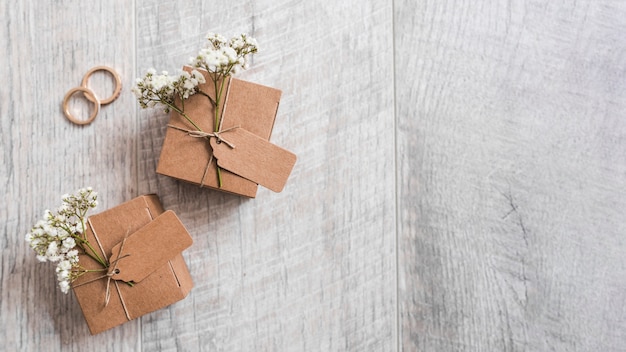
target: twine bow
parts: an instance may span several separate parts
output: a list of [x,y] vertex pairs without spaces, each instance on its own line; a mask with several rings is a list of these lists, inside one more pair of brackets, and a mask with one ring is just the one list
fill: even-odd
[[[217,143],[224,143],[230,147],[231,149],[235,149],[235,145],[224,138],[221,134],[234,130],[241,126],[236,126],[228,128],[223,130],[212,132],[207,132],[200,130],[191,130],[168,124],[168,127],[176,129],[186,133],[188,136],[196,138],[207,138],[207,140],[211,138],[216,138]],[[204,181],[210,165],[214,158],[213,153],[208,161],[204,170],[200,183],[200,187],[204,187]]]

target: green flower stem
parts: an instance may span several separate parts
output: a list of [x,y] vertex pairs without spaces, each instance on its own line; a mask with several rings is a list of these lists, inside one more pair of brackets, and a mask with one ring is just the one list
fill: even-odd
[[97,269],[85,269],[81,268],[80,272],[82,273],[95,272],[101,272],[109,270],[107,269],[109,268]]
[[[215,109],[215,115],[214,122],[215,120],[214,128],[214,132],[219,132],[220,118],[219,110],[221,99],[221,89],[218,93],[217,86],[217,77],[214,81],[214,83],[216,95],[215,104],[216,102]],[[221,188],[222,186],[221,168],[217,165],[217,160],[216,163],[216,169],[218,180],[218,187]],[[223,85],[224,79],[223,81],[222,79],[222,87]]]
[[[92,258],[97,261],[105,267],[109,267],[104,260],[100,258],[95,250],[86,239],[72,232],[66,224],[59,224],[59,227],[68,233],[68,235],[78,241],[85,253]],[[85,217],[79,217],[81,220],[83,231],[83,236],[86,236],[85,232],[84,223],[82,220]],[[93,253],[93,255],[87,252],[82,244],[89,246],[88,247]],[[73,214],[77,216],[79,214]]]
[[202,129],[192,120],[180,109],[174,105],[170,103],[166,102],[162,102],[166,105],[178,113],[182,116],[190,123],[199,131],[202,131]]
[[216,106],[216,104],[214,100],[206,93],[203,91],[198,89],[198,93],[204,96],[211,102],[214,107]]
[[[80,220],[81,224],[82,232],[81,231],[82,236],[78,236],[74,234],[70,233],[70,234],[74,239],[78,240],[82,248],[86,255],[87,255],[101,264],[104,268],[108,268],[108,265],[105,260],[100,257],[95,249],[94,249],[86,238],[86,229],[84,220],[87,212],[87,210],[85,210],[79,214],[74,213]],[[85,248],[84,245],[88,246],[86,247],[93,253],[89,253]]]
[[217,164],[217,160],[216,163],[216,168],[218,180],[218,185],[220,189],[222,186],[222,182],[221,169]]
[[[88,241],[78,236],[72,236],[76,239],[80,241],[79,242],[85,253],[86,254],[93,259],[100,263],[104,268],[108,268],[109,265],[99,256],[95,250]],[[87,250],[86,251],[84,246],[88,246],[86,247],[93,253],[89,253]]]
[[[215,121],[214,132],[218,132],[220,124],[220,113],[219,108],[221,99],[225,86],[225,77],[229,76],[233,66],[232,63],[228,68],[223,74],[219,75],[216,74],[214,78],[212,78],[214,84],[214,88],[216,93],[216,98]],[[220,77],[222,78],[220,86],[218,91],[218,85],[217,83]]]
[[[219,111],[221,100],[221,91],[218,91],[217,81],[217,77],[216,76],[213,80],[216,97],[215,101],[216,105],[215,107],[214,128],[214,132],[218,132],[219,130],[219,126],[220,118]],[[222,79],[222,83],[224,82]]]
[[85,225],[86,221],[84,221],[87,211],[86,209],[81,216],[78,216],[78,214],[74,214],[80,219],[82,231],[81,233],[83,237],[84,241],[88,241],[86,239],[86,227]]
[[[220,105],[221,99],[225,85],[225,77],[229,75],[232,66],[221,76],[222,78],[220,86],[218,91],[218,85],[217,83],[219,75],[216,75],[212,80],[214,84],[214,88],[216,93],[215,105],[214,132],[219,132],[220,120]],[[218,185],[220,189],[222,186],[222,182],[221,169],[216,163],[216,168],[218,180]]]
[[91,272],[103,272],[108,270],[107,268],[99,269],[94,269],[92,270],[86,269],[81,266],[78,270],[76,270],[72,271],[73,277],[72,282],[85,274]]

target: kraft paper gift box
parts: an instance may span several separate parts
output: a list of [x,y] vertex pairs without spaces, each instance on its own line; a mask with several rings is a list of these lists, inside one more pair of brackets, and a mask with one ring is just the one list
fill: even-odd
[[[172,211],[164,211],[156,195],[144,195],[106,211],[89,217],[87,221],[86,237],[93,247],[109,261],[108,275],[102,272],[90,272],[81,276],[72,283],[72,287],[83,313],[91,333],[96,334],[169,305],[185,298],[192,288],[193,283],[181,253],[192,244],[192,240],[184,226]],[[103,269],[102,265],[87,255],[80,253],[79,260],[80,265],[87,269]]]
[[[297,157],[292,153],[269,142],[278,108],[281,94],[280,90],[227,76],[224,80],[224,90],[220,104],[220,113],[219,139],[214,136],[192,135],[198,130],[177,112],[172,111],[157,168],[157,173],[214,189],[254,198],[259,184],[277,192],[282,190],[295,163]],[[184,101],[184,111],[203,132],[213,133],[215,129],[215,108],[210,100],[201,94],[194,94]],[[198,86],[215,101],[215,89],[209,73],[200,69],[207,82]],[[217,164],[221,167],[222,186],[218,183]],[[185,66],[184,70],[190,72],[192,68]],[[181,107],[181,101],[177,100],[177,105]]]

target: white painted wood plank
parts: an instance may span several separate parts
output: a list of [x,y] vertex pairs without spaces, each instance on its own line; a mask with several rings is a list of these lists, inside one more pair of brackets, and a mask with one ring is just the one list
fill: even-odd
[[625,222],[626,202],[626,79],[626,44],[624,40],[626,4],[612,1],[543,2],[445,1],[395,1],[395,16],[399,206],[399,295],[401,344],[404,351],[459,350],[496,351],[539,350],[622,351],[626,349],[626,261]]
[[[136,121],[133,115],[134,102],[128,93],[134,64],[134,4],[128,1],[48,2],[21,1],[3,3],[0,7],[0,35],[3,45],[3,53],[0,57],[0,75],[3,79],[0,95],[0,193],[5,196],[0,209],[0,221],[3,225],[3,234],[0,238],[1,259],[0,314],[0,350],[55,350],[74,351],[97,350],[135,351],[139,349],[139,321],[95,337],[90,336],[74,295],[64,295],[58,290],[53,266],[39,263],[24,241],[24,235],[43,214],[44,209],[60,205],[60,195],[90,184],[101,193],[100,210],[117,204],[131,197],[136,191],[136,166],[135,159]],[[122,75],[125,92],[113,105],[104,107],[92,126],[81,127],[70,124],[61,113],[61,102],[67,90],[80,84],[83,74],[95,65],[111,65]],[[93,83],[95,88],[109,83],[105,75],[95,75]]]
[[324,2],[272,1],[245,3],[221,1],[181,7],[178,2],[143,1],[137,9],[138,71],[152,67],[173,71],[197,51],[207,30],[229,35],[248,31],[259,40],[261,48],[250,69],[239,77],[284,90],[271,141],[296,153],[299,159],[285,190],[280,195],[261,188],[255,200],[247,200],[182,183],[154,173],[168,116],[156,111],[140,112],[139,191],[160,193],[166,206],[178,212],[196,242],[186,254],[196,285],[189,298],[160,313],[155,321],[143,319],[143,342],[145,349],[190,350],[200,349],[236,351],[391,350],[395,349],[395,239],[393,119],[391,3],[370,1]]

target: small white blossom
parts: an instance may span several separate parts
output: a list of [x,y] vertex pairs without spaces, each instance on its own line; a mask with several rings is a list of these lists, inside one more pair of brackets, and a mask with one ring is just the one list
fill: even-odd
[[63,240],[63,247],[67,249],[71,249],[75,247],[76,245],[76,243],[74,239],[75,238],[69,237]]
[[62,260],[64,261],[60,261],[58,265],[56,270],[59,271],[66,271],[70,270],[72,266],[70,261],[68,260]]
[[226,58],[228,62],[228,63],[232,64],[237,63],[238,59],[238,57],[236,51],[231,47],[225,47],[221,48],[221,51]]
[[222,46],[222,45],[226,43],[226,38],[219,34],[218,34],[210,32],[206,34],[206,38],[209,42],[214,48],[218,48]]
[[58,255],[58,245],[56,241],[54,241],[49,243],[48,248],[46,252],[46,254],[49,258],[54,257]]
[[61,253],[58,254],[50,256],[47,257],[48,261],[52,262],[56,262],[60,261],[63,257],[61,254]]
[[70,284],[68,281],[64,280],[59,282],[59,286],[62,292],[66,294],[68,293],[70,288]]
[[66,253],[66,257],[69,262],[73,264],[78,263],[79,258],[78,255],[78,251],[74,249],[75,250],[71,250]]
[[68,270],[57,270],[57,280],[60,281],[65,281],[69,279],[70,275],[70,271]]
[[199,84],[203,84],[206,83],[206,80],[203,74],[201,74],[197,69],[196,71],[195,69],[191,71],[191,75],[192,79],[195,79]]
[[[79,219],[75,226],[75,232],[83,234],[83,228],[84,230],[87,226],[87,225],[84,220],[80,219]],[[94,208],[95,206],[97,204],[94,204]]]

